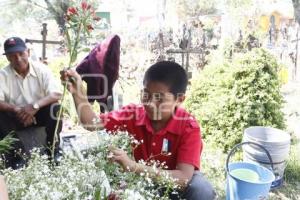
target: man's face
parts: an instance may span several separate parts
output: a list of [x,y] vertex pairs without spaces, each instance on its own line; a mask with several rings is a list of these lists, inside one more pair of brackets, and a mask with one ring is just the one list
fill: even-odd
[[143,104],[145,108],[147,114],[151,121],[152,120],[157,120],[166,121],[170,119],[174,113],[176,106],[177,106],[183,101],[184,97],[184,96],[177,98],[169,91],[169,86],[163,83],[154,81],[150,81],[145,83],[144,88],[141,95],[141,101]]
[[7,59],[10,63],[11,66],[17,71],[21,71],[27,69],[28,65],[28,62],[29,52],[30,51],[26,50],[22,52],[18,52],[10,53],[6,55]]

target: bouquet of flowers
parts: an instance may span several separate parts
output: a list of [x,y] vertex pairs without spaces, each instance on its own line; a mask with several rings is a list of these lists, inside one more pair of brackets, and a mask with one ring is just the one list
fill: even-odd
[[65,35],[65,39],[66,47],[68,51],[69,55],[69,66],[67,67],[71,67],[74,62],[76,61],[78,53],[82,50],[82,47],[80,41],[87,36],[90,35],[91,31],[94,30],[94,25],[101,19],[97,16],[96,15],[95,10],[91,3],[89,3],[86,1],[82,1],[79,6],[75,6],[69,7],[65,16],[66,24]]
[[[81,43],[81,41],[89,35],[94,28],[95,25],[100,19],[96,14],[93,4],[87,1],[80,1],[76,0],[78,1],[73,2],[73,5],[69,7],[65,16],[66,25],[64,33],[65,39],[65,43],[69,56],[69,63],[67,69],[69,69],[76,62],[78,53],[84,49]],[[65,93],[66,95],[66,84],[65,82],[61,103],[62,101],[62,105],[58,113],[58,119],[62,119],[61,118],[63,112]],[[51,153],[54,158],[54,151],[55,145],[58,140],[57,137],[57,133],[59,125],[59,121],[56,125],[54,139],[53,138],[52,149]]]

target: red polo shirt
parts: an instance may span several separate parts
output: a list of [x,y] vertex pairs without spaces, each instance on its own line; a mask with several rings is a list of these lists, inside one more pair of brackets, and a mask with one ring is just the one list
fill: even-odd
[[173,116],[170,120],[165,128],[155,133],[147,116],[144,107],[141,105],[135,105],[131,104],[117,111],[113,111],[109,113],[103,114],[100,116],[104,123],[106,129],[113,132],[117,130],[123,130],[128,131],[129,134],[133,135],[136,140],[143,141],[140,145],[135,148],[134,155],[136,161],[141,160],[148,162],[152,160],[159,161],[161,164],[163,161],[170,170],[176,169],[176,163],[184,163],[193,165],[196,169],[200,169],[200,156],[203,148],[199,125],[196,120],[182,108],[178,108]]

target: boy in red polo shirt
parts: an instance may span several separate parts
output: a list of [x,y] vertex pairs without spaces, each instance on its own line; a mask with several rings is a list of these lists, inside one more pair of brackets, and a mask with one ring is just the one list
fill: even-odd
[[111,131],[120,130],[126,130],[129,134],[133,135],[136,140],[143,141],[134,151],[134,156],[135,160],[133,160],[121,149],[111,148],[112,160],[120,164],[125,170],[140,173],[146,170],[155,177],[160,173],[153,170],[152,167],[138,163],[139,159],[149,162],[152,160],[166,164],[159,171],[167,170],[170,175],[177,180],[179,184],[185,187],[184,191],[180,195],[181,198],[192,200],[209,200],[215,198],[214,190],[210,184],[199,171],[200,165],[200,156],[203,146],[199,126],[196,120],[192,116],[179,106],[185,99],[185,94],[188,81],[185,70],[178,64],[174,62],[162,61],[153,65],[146,71],[143,82],[144,87],[141,98],[142,105],[128,105],[119,110],[100,115],[101,121],[97,124],[93,123],[98,116],[93,112],[82,87],[80,76],[73,70],[65,71],[62,76],[62,80],[67,80],[71,77],[75,78],[77,84],[68,82],[68,90],[72,93],[79,116],[82,123],[87,129],[92,130],[96,128],[104,128]]

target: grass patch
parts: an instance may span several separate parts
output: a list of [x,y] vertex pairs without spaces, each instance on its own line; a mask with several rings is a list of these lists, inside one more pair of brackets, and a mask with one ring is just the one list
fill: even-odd
[[291,146],[291,148],[288,163],[287,161],[287,166],[285,170],[285,174],[284,177],[285,181],[289,183],[293,183],[300,182],[300,160],[299,156],[300,152],[300,145],[299,140],[298,142]]

